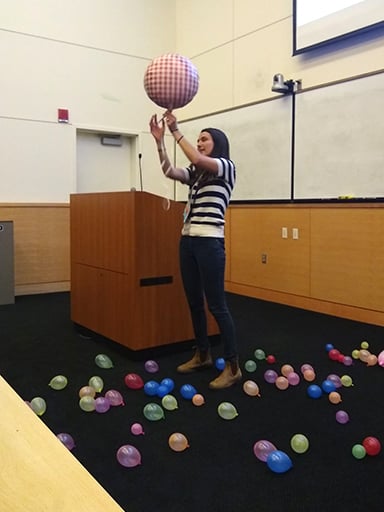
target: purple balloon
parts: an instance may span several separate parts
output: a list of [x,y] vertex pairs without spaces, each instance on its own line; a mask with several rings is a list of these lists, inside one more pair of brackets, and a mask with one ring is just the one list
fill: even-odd
[[145,370],[149,373],[155,373],[159,371],[159,366],[157,362],[153,360],[147,360],[145,363]]
[[57,433],[57,437],[67,448],[67,449],[71,451],[75,446],[75,443],[73,438],[70,434],[66,433],[59,433],[58,435]]
[[108,398],[104,397],[97,397],[95,400],[95,408],[96,412],[100,413],[104,413],[108,411],[110,408],[111,404]]
[[277,372],[274,370],[268,369],[270,370],[266,370],[264,374],[264,378],[266,382],[271,384],[275,383],[276,380],[278,376]]
[[331,374],[327,376],[327,380],[329,380],[335,384],[336,388],[338,388],[342,387],[342,384],[341,379],[338,375],[334,374]]
[[349,356],[345,356],[343,360],[343,364],[346,366],[351,366],[353,364],[353,360],[352,357]]
[[345,424],[348,423],[349,419],[349,417],[348,413],[342,410],[340,410],[336,412],[336,421],[341,424]]
[[276,450],[276,448],[270,441],[266,440],[259,440],[254,444],[253,448],[254,454],[260,461],[265,462],[267,461],[268,455],[272,452]]
[[141,464],[141,455],[138,449],[131,445],[122,445],[118,450],[116,456],[118,461],[122,466],[129,467],[134,467]]
[[105,398],[107,398],[110,403],[111,406],[115,406],[124,405],[123,397],[122,396],[120,392],[116,390],[110,390],[105,393]]

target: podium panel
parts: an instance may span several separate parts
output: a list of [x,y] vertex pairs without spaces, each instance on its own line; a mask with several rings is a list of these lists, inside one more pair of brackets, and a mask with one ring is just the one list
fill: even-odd
[[[71,222],[71,319],[76,323],[134,350],[140,350],[194,339],[188,305],[184,294],[179,267],[178,247],[182,225],[183,204],[146,193],[137,191],[81,194],[71,194],[70,208]],[[208,313],[208,335],[218,334],[218,328],[212,316]]]

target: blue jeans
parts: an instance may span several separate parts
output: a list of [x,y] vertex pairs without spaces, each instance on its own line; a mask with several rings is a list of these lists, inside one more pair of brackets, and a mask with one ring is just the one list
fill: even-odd
[[227,306],[224,288],[225,254],[225,244],[223,238],[182,236],[179,243],[180,268],[186,297],[189,305],[196,342],[200,351],[205,351],[209,349],[209,341],[207,333],[207,322],[204,297],[207,303],[208,308],[216,320],[222,339],[224,352],[223,357],[228,361],[237,359],[238,355],[234,323],[230,312]]

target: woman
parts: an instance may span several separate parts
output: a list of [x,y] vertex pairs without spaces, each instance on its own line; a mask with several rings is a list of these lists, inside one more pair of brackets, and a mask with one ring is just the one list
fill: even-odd
[[[216,320],[224,346],[225,367],[220,375],[208,385],[213,389],[227,388],[242,379],[242,375],[239,366],[234,324],[226,303],[224,287],[225,256],[224,233],[224,217],[235,182],[235,167],[229,156],[229,145],[227,137],[222,131],[212,128],[203,129],[199,135],[196,148],[186,140],[178,128],[176,116],[167,110],[159,123],[155,114],[150,121],[150,130],[156,142],[162,170],[165,176],[189,186],[188,200],[184,212],[184,221],[180,243],[180,266],[183,283],[190,310],[197,346],[196,352],[191,359],[177,368],[178,373],[189,373],[213,366],[208,336],[204,297],[210,311]],[[174,167],[167,154],[164,142],[165,124],[190,162],[189,166],[185,168]]]

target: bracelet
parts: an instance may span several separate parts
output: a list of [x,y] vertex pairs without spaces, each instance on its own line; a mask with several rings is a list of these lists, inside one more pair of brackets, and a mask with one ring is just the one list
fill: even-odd
[[169,130],[171,131],[171,133],[175,132],[179,130],[180,129],[177,128]]
[[178,145],[184,137],[184,135],[180,135],[182,136],[176,141],[177,143]]

